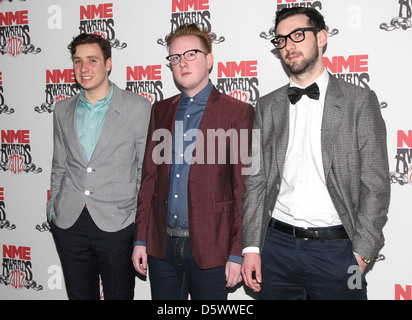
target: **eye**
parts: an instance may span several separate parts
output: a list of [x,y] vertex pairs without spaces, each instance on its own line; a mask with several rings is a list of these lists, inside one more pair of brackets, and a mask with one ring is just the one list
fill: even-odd
[[293,39],[295,40],[299,40],[303,38],[304,36],[304,35],[303,31],[301,31],[299,30],[292,34]]
[[170,59],[172,63],[179,61],[180,57],[177,55],[173,55],[175,56],[171,56]]
[[276,41],[278,45],[283,45],[285,42],[285,38],[281,37],[277,38],[276,39],[275,41]]
[[194,51],[190,51],[186,53],[185,56],[186,57],[189,59],[194,58],[196,56],[196,52]]

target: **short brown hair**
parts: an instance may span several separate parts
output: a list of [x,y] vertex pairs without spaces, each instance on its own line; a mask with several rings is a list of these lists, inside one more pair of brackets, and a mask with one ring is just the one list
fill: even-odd
[[212,38],[210,34],[211,30],[207,29],[209,28],[202,27],[194,23],[189,24],[185,24],[180,26],[169,34],[166,38],[166,42],[168,49],[173,42],[173,41],[182,36],[192,36],[190,35],[196,36],[200,39],[207,53],[212,53]]
[[101,36],[96,34],[94,34],[82,33],[75,37],[69,45],[68,48],[70,52],[72,57],[76,52],[76,47],[80,45],[87,44],[92,44],[97,43],[101,49],[104,57],[105,62],[109,58],[111,58],[111,47],[110,42]]

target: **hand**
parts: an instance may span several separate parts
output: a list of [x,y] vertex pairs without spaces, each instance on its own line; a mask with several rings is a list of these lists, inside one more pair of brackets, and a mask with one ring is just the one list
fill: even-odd
[[245,253],[243,258],[242,267],[242,273],[245,284],[255,292],[260,292],[261,288],[262,279],[261,272],[261,259],[260,254],[256,253]]
[[241,265],[237,263],[228,261],[225,266],[226,286],[227,287],[233,287],[237,285],[238,283],[242,281],[241,269]]
[[144,246],[134,246],[133,252],[132,255],[132,259],[135,270],[140,274],[144,276],[148,275],[147,274],[147,258],[146,247]]
[[369,265],[367,264],[363,261],[361,256],[355,253],[356,254],[354,254],[360,268],[362,274],[364,274],[364,272],[366,268]]

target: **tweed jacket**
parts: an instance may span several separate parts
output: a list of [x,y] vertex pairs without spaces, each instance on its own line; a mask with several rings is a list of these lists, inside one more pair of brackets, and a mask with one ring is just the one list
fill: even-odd
[[[323,168],[327,189],[344,227],[353,244],[355,252],[366,258],[374,258],[384,244],[383,227],[386,221],[390,197],[390,186],[385,125],[376,95],[373,91],[350,84],[329,74],[329,82],[326,93],[321,129],[321,144]],[[289,127],[289,101],[287,95],[288,84],[259,99],[255,112],[254,129],[260,129],[259,144],[252,144],[252,156],[258,158],[254,174],[246,177],[243,216],[243,247],[259,247],[262,251],[267,227],[273,211],[280,188],[288,143]]]

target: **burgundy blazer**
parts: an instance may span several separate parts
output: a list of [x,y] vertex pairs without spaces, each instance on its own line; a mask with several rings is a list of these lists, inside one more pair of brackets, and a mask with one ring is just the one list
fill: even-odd
[[[213,88],[205,109],[199,130],[203,133],[203,138],[198,134],[189,175],[188,193],[189,237],[193,257],[197,265],[203,269],[221,266],[227,262],[229,255],[241,256],[242,244],[242,213],[244,186],[244,176],[241,171],[247,164],[244,157],[248,152],[251,142],[251,134],[254,116],[254,110],[252,106],[224,94]],[[162,259],[166,256],[167,222],[167,204],[169,192],[173,130],[181,94],[156,103],[152,108],[142,172],[142,181],[139,193],[134,240],[146,241],[147,254]],[[229,138],[219,139],[225,143],[219,147],[218,138],[211,142],[213,134],[208,137],[208,133],[214,133],[218,130],[228,133],[233,129],[237,132],[237,145],[230,142]],[[247,137],[246,146],[240,147],[241,130]],[[238,161],[230,161],[231,148],[236,151]],[[207,145],[211,151],[212,142],[215,147],[215,152],[207,152]],[[224,153],[226,161],[219,159]],[[165,139],[167,131],[170,136]]]

